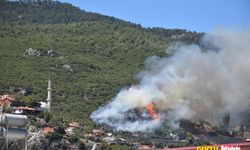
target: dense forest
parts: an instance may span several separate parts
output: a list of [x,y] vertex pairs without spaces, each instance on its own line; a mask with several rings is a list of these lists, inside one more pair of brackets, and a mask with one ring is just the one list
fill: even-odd
[[[101,105],[112,99],[120,89],[137,82],[134,77],[144,66],[144,62],[147,57],[155,55],[161,56],[172,55],[166,51],[168,46],[177,41],[188,43],[199,43],[203,33],[192,32],[180,29],[145,28],[138,24],[134,24],[129,22],[100,14],[87,12],[69,4],[50,0],[28,0],[12,1],[0,0],[0,68],[1,72],[0,81],[0,94],[9,93],[14,93],[17,100],[22,100],[31,106],[40,101],[45,101],[47,94],[47,82],[49,73],[51,73],[51,79],[53,83],[52,106],[52,116],[50,120],[51,124],[66,123],[72,121],[76,121],[82,123],[85,127],[83,132],[88,132],[93,126],[93,122],[89,117],[90,113],[96,109]],[[23,88],[29,90],[28,94],[23,94],[13,91],[13,89]],[[48,52],[54,52],[53,56]]]

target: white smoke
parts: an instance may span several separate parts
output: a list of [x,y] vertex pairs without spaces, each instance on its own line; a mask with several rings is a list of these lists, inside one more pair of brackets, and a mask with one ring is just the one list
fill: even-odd
[[114,99],[106,106],[100,108],[92,113],[91,117],[95,122],[109,125],[119,130],[132,131],[141,131],[150,130],[160,126],[160,123],[152,123],[152,120],[143,120],[129,121],[125,119],[127,111],[135,108],[147,106],[152,101],[160,112],[168,111],[167,115],[160,114],[162,118],[166,118],[171,122],[173,126],[178,125],[178,121],[183,118],[192,120],[201,119],[206,120],[214,124],[218,124],[220,120],[225,114],[230,113],[231,117],[231,122],[240,123],[241,119],[239,114],[249,110],[250,106],[250,30],[243,32],[235,32],[221,31],[216,33],[216,35],[204,35],[203,45],[210,47],[205,51],[196,45],[186,45],[176,44],[168,49],[167,52],[171,49],[176,51],[174,55],[170,57],[159,57],[155,56],[148,58],[145,62],[145,70],[139,73],[137,77],[139,81],[137,85],[120,91]]

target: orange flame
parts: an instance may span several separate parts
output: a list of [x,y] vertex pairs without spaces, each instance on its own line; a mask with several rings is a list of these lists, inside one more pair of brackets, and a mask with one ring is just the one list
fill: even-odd
[[155,109],[155,105],[153,103],[149,103],[146,107],[147,112],[148,112],[153,119],[157,121],[161,119],[160,118],[157,114]]

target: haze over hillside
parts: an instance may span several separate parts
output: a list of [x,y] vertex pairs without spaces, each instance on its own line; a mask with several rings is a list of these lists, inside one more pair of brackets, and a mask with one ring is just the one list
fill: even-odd
[[135,24],[111,17],[85,11],[66,3],[62,3],[49,0],[33,0],[11,1],[0,0],[0,67],[1,71],[0,82],[0,93],[11,93],[13,88],[20,88],[28,89],[30,92],[26,95],[19,94],[14,92],[18,100],[22,100],[31,106],[40,101],[46,99],[46,90],[48,75],[50,71],[53,84],[52,107],[53,118],[49,122],[57,124],[74,120],[85,124],[85,131],[89,131],[93,127],[93,123],[89,116],[96,108],[110,100],[121,88],[135,83],[134,75],[142,69],[146,58],[153,55],[161,56],[166,55],[165,51],[173,42],[178,41],[186,43],[199,43],[202,34],[179,29],[148,28],[144,28],[137,24]]

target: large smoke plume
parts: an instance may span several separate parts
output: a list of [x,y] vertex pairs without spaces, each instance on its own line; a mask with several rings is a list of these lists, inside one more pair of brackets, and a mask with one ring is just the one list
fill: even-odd
[[138,84],[122,90],[117,94],[109,104],[99,109],[92,113],[91,117],[95,122],[112,126],[118,130],[133,131],[143,131],[153,129],[160,126],[160,122],[156,123],[151,120],[126,120],[126,112],[139,107],[145,107],[150,103],[154,103],[161,117],[168,120],[172,126],[178,126],[179,119],[187,119],[194,120],[201,119],[206,120],[218,126],[222,117],[226,114],[230,113],[231,119],[231,123],[238,123],[242,122],[240,113],[248,111],[250,107],[250,34],[249,30],[244,32],[237,32],[222,31],[216,32],[216,35],[204,35],[202,44],[206,49],[201,48],[197,45],[191,45],[175,44],[166,50],[167,54],[171,50],[175,51],[174,55],[170,57],[159,57],[155,56],[148,58],[145,62],[145,69],[137,75]]

